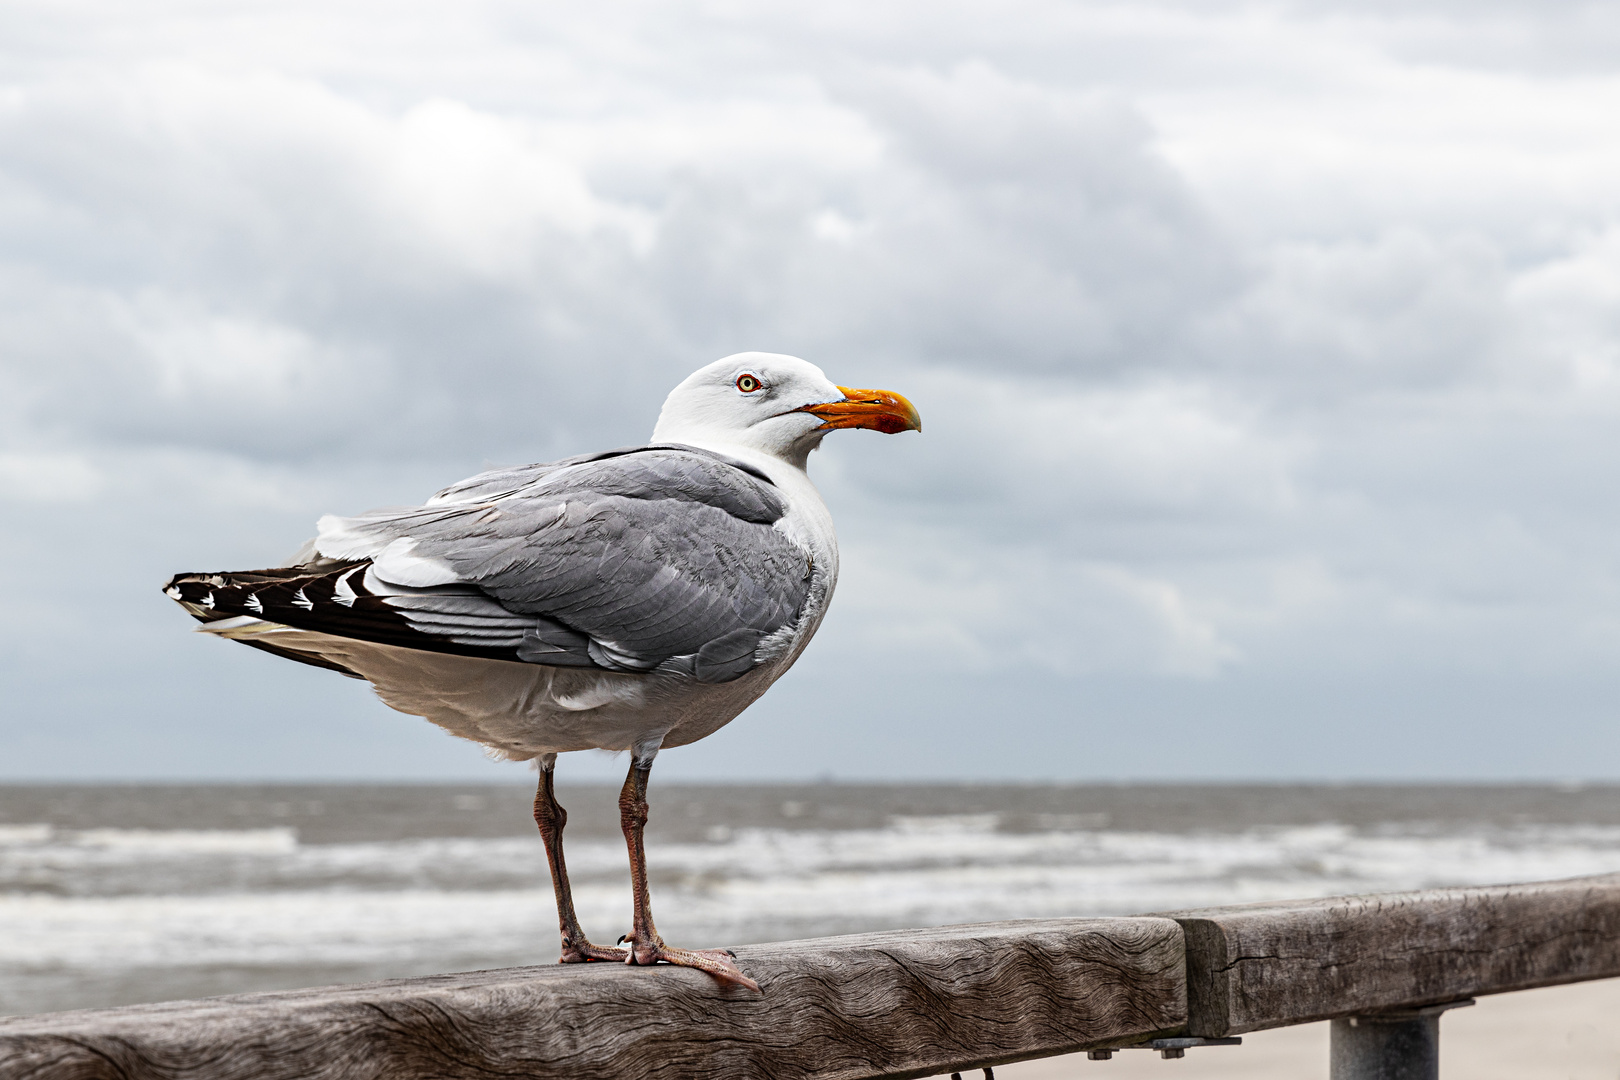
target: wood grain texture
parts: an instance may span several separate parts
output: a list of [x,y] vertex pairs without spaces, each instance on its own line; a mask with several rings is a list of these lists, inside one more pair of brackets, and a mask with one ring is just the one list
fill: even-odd
[[1620,975],[1620,874],[1542,883],[1436,890],[1251,905],[1172,913],[1186,931],[1190,1034],[1215,1037],[1378,1010],[1448,1002],[1475,996]]
[[1015,921],[738,948],[739,963],[763,985],[763,995],[721,985],[699,972],[668,967],[629,969],[617,964],[549,966],[0,1020],[0,1079],[9,1080],[440,1080],[518,1078],[706,1080],[911,1077],[1137,1041],[1183,1029],[1186,1003],[1181,929],[1168,918]]

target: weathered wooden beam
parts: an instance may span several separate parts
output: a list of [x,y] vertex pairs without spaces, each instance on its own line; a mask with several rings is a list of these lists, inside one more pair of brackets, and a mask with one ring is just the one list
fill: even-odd
[[761,983],[763,995],[721,986],[702,973],[669,967],[631,970],[615,964],[537,967],[0,1020],[0,1076],[8,1080],[436,1080],[512,1078],[610,1080],[709,1078],[904,1078],[1139,1041],[1183,1029],[1186,1003],[1181,929],[1167,918],[1022,921],[783,943],[737,949],[740,965]]
[[1620,975],[1620,874],[1542,883],[1434,890],[1250,905],[1171,913],[1186,931],[1190,1034],[1210,1038],[1342,1016],[1442,1003],[1483,995]]

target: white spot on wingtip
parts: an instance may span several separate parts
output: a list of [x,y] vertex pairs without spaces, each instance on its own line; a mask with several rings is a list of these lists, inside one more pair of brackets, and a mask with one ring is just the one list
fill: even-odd
[[300,588],[294,595],[292,599],[293,604],[307,610],[313,610],[314,604],[305,594],[304,589]]
[[342,575],[336,582],[333,599],[338,603],[348,607],[352,607],[359,596],[349,583],[349,579],[355,574],[361,572],[362,567],[357,567]]
[[263,605],[256,594],[249,593],[244,606],[249,610],[258,614],[262,614],[264,610]]
[[182,594],[179,588],[174,586],[170,586],[164,590],[166,595],[173,599],[178,600],[182,599]]
[[202,606],[206,608],[211,609],[215,607],[215,599],[214,594],[211,590],[201,601]]

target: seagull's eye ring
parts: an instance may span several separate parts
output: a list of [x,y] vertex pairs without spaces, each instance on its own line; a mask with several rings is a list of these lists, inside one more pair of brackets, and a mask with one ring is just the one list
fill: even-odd
[[746,394],[754,393],[763,388],[763,381],[754,374],[745,372],[737,377],[735,384],[739,391]]

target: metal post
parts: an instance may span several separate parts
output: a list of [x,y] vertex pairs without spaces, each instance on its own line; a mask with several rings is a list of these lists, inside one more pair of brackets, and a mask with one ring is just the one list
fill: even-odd
[[1330,1080],[1439,1080],[1439,1014],[1449,1009],[1474,1004],[1470,1000],[1417,1009],[1383,1012],[1339,1018],[1331,1021]]

